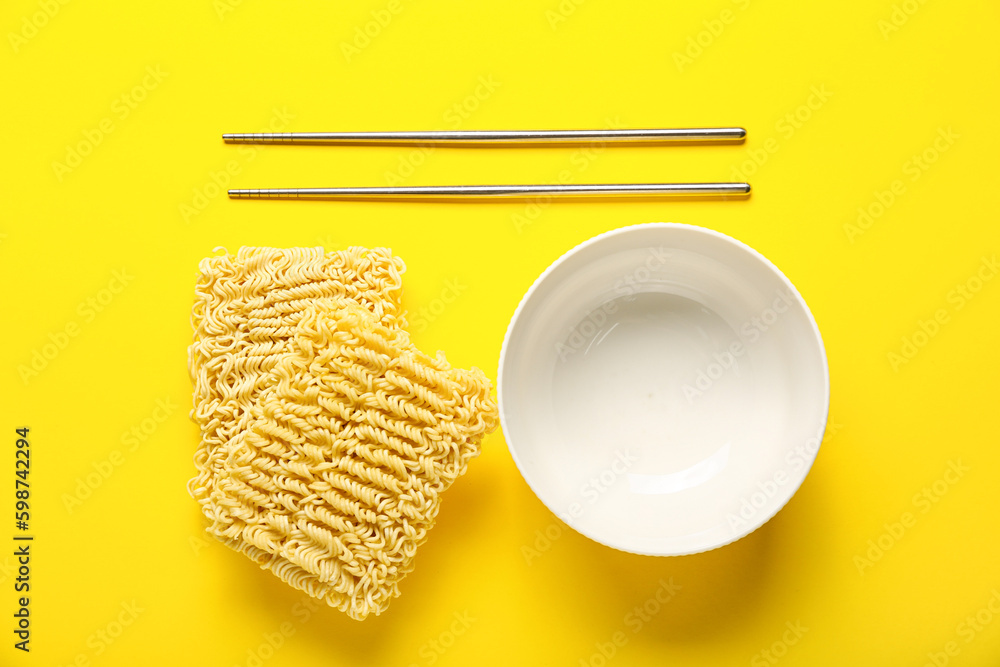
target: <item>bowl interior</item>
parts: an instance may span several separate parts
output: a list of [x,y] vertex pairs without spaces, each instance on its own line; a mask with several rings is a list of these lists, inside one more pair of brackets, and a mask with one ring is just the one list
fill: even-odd
[[498,389],[505,439],[521,472],[538,497],[572,528],[602,543],[631,552],[664,555],[695,553],[734,541],[763,524],[788,501],[805,477],[821,441],[828,411],[829,385],[825,354],[816,324],[796,289],[770,262],[744,244],[719,233],[688,225],[652,224],[624,228],[597,237],[568,252],[542,275],[523,299],[509,327],[501,355]]

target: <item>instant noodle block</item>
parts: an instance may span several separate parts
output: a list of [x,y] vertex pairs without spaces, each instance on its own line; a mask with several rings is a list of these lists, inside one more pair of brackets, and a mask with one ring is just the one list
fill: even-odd
[[415,349],[406,332],[399,304],[401,262],[387,251],[353,248],[343,253],[302,250],[242,249],[235,257],[213,258],[203,263],[194,313],[195,339],[189,360],[195,384],[194,419],[202,426],[203,439],[194,460],[199,471],[188,487],[210,521],[209,532],[281,579],[359,620],[382,612],[399,592],[399,581],[413,569],[417,547],[424,542],[439,510],[442,494],[480,452],[481,438],[496,428],[499,418],[490,380],[478,369],[452,369],[441,352],[434,358]]

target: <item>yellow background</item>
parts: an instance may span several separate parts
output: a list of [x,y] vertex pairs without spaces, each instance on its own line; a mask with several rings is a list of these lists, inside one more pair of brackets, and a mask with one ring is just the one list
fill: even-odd
[[[4,145],[0,261],[4,308],[0,587],[0,665],[254,665],[296,665],[641,664],[923,665],[932,653],[954,665],[998,665],[1000,622],[987,607],[1000,585],[997,383],[1000,280],[987,281],[961,309],[949,295],[1000,250],[997,193],[1000,4],[985,1],[812,3],[752,0],[676,3],[543,0],[485,3],[409,0],[320,3],[235,0],[165,3],[8,0],[0,11]],[[425,350],[444,349],[452,363],[495,371],[508,318],[535,276],[562,253],[600,231],[650,221],[684,222],[723,231],[758,249],[787,274],[807,300],[825,337],[832,380],[831,433],[801,491],[766,527],[728,547],[690,557],[657,559],[617,553],[564,529],[523,483],[498,432],[447,496],[437,525],[388,613],[360,624],[331,609],[308,610],[304,596],[206,536],[198,506],[186,493],[198,432],[187,417],[192,393],[185,361],[196,264],[217,246],[389,246],[407,262],[404,299],[413,322],[422,307],[438,311],[414,337]],[[214,184],[229,167],[233,187],[554,182],[567,169],[570,183],[729,180],[740,170],[755,188],[749,201],[556,202],[536,209],[523,202],[446,204],[228,201]],[[219,134],[272,128],[298,131],[606,127],[746,126],[750,137],[744,146],[419,151],[403,148],[263,147],[252,151],[222,144]],[[13,491],[15,426],[32,428],[32,652],[13,650]],[[894,368],[889,358],[942,308],[947,319],[908,362]],[[636,631],[627,614],[654,597],[661,580],[681,588]],[[113,456],[119,463],[78,506],[65,499]],[[862,207],[877,212],[898,179],[896,199],[859,235],[848,234]],[[35,376],[20,373],[42,349],[54,355]],[[134,427],[151,433],[133,450],[121,440]],[[906,511],[915,518],[898,539],[889,531]],[[441,309],[449,280],[461,285],[459,297]],[[949,461],[969,469],[948,481]],[[600,654],[621,630],[612,659]],[[938,483],[933,503],[916,495]],[[927,151],[926,170],[911,160]]]

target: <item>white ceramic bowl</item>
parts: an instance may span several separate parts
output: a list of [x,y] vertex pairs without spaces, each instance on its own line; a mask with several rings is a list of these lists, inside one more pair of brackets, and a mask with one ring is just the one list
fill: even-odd
[[564,254],[537,279],[520,303],[509,325],[500,356],[498,391],[502,427],[512,456],[524,478],[543,503],[572,528],[599,542],[621,550],[650,555],[684,555],[719,547],[750,533],[771,518],[791,498],[808,473],[822,440],[829,406],[829,376],[824,348],[816,323],[797,290],[777,268],[755,250],[724,234],[690,225],[658,223],[621,228],[595,237]]

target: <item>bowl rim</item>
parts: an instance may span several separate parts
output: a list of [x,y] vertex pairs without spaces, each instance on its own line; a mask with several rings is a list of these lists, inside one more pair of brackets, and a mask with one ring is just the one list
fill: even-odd
[[[603,232],[587,239],[566,251],[550,264],[534,281],[522,297],[510,319],[500,351],[497,375],[497,393],[499,417],[505,444],[522,478],[541,503],[560,521],[576,532],[598,543],[623,552],[651,556],[680,556],[697,554],[720,548],[750,535],[769,522],[796,495],[810,473],[821,448],[829,420],[830,392],[829,364],[823,339],[816,320],[806,302],[796,287],[778,267],[761,253],[742,241],[714,229],[686,223],[664,222],[650,222],[629,225]],[[802,307],[815,339],[821,362],[823,415],[818,424],[819,441],[812,455],[808,456],[804,474],[800,480],[788,486],[787,498],[768,513],[764,513],[747,524],[751,527],[728,539],[702,548],[674,551],[654,551],[636,550],[607,541],[598,536],[585,531],[566,520],[545,501],[526,473],[525,467],[510,439],[508,421],[504,407],[504,369],[513,331],[525,307],[543,283],[563,264],[579,253],[612,237],[656,228],[665,230],[681,229],[701,234],[736,247],[764,264],[791,292],[796,302]]]

